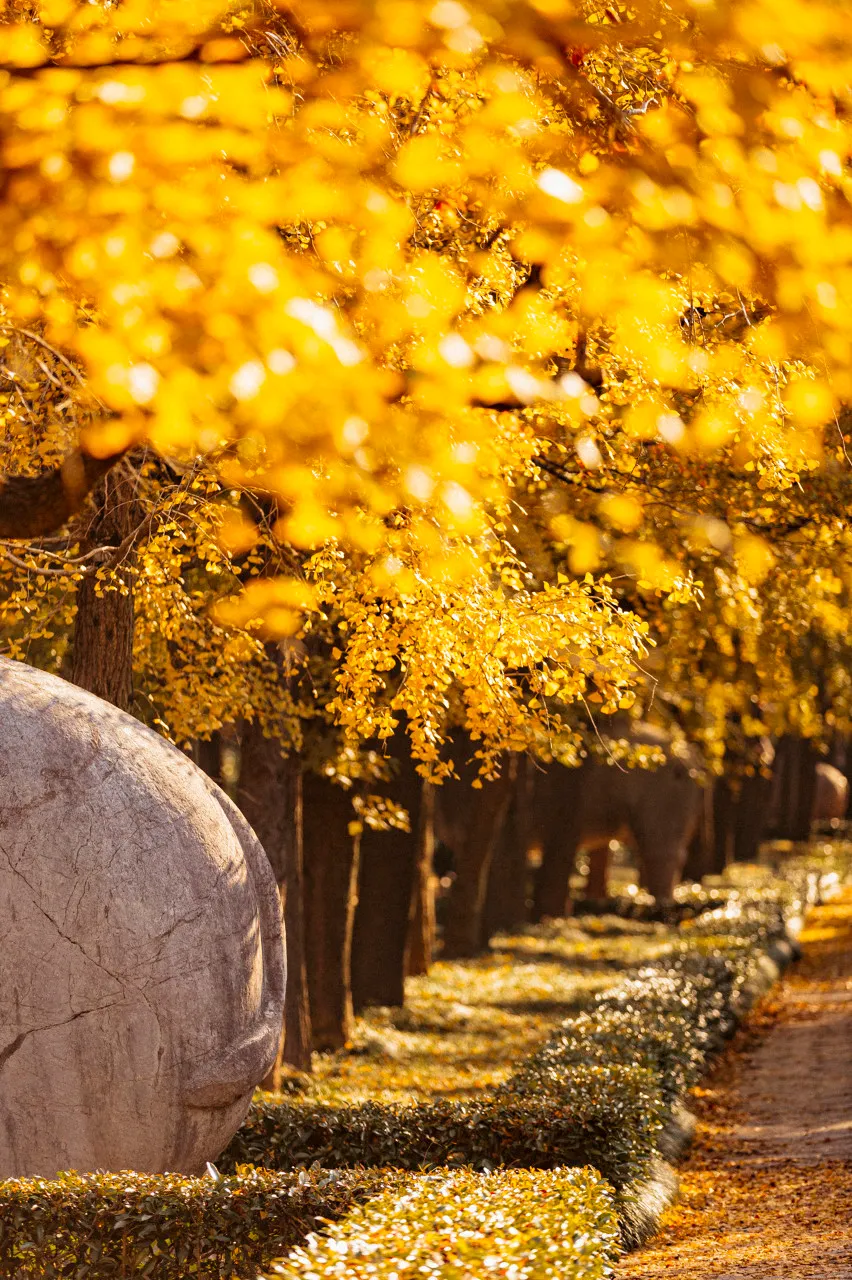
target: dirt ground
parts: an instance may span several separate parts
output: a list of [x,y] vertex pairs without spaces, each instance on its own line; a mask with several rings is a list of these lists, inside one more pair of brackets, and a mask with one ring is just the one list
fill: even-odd
[[804,954],[770,998],[754,1011],[713,1076],[695,1093],[694,1106],[700,1119],[695,1143],[682,1168],[682,1194],[654,1241],[618,1266],[618,1280],[809,1280],[852,1280],[852,890],[812,912],[801,940]]

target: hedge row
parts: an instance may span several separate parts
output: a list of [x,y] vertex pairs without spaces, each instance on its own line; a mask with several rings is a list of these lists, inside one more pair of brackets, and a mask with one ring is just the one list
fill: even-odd
[[[676,1160],[691,1137],[694,1123],[683,1103],[688,1090],[697,1083],[753,1001],[769,988],[794,950],[788,938],[784,909],[777,903],[758,903],[747,897],[734,897],[725,907],[708,912],[689,924],[685,937],[665,959],[643,968],[613,988],[594,997],[589,1007],[565,1021],[544,1045],[497,1091],[505,1097],[551,1098],[570,1108],[576,1072],[595,1064],[612,1073],[629,1064],[650,1076],[663,1102],[663,1121],[656,1139],[657,1149],[632,1183],[619,1186],[618,1208],[625,1247],[637,1247],[655,1230],[662,1210],[676,1191],[676,1179],[662,1158]],[[793,900],[786,907],[791,913],[799,908]]]
[[697,1078],[703,1059],[685,1018],[663,1013],[652,1021],[637,1021],[635,1009],[602,1006],[592,1012],[585,1011],[567,1020],[543,1047],[523,1064],[501,1091],[510,1096],[570,1098],[575,1070],[593,1063],[613,1074],[628,1067],[641,1069],[656,1082],[662,1102],[669,1110]]
[[499,1088],[476,1102],[397,1106],[370,1103],[339,1108],[304,1101],[259,1104],[231,1145],[225,1159],[288,1167],[317,1160],[338,1166],[377,1165],[411,1170],[463,1164],[473,1169],[513,1166],[539,1170],[568,1166],[592,1166],[616,1188],[623,1244],[633,1248],[653,1232],[675,1186],[674,1176],[659,1155],[674,1158],[688,1139],[691,1119],[681,1104],[755,997],[778,973],[765,957],[785,934],[784,908],[778,903],[762,903],[747,895],[734,895],[721,907],[717,902],[681,930],[682,936],[664,959],[640,969],[571,1018]]
[[[494,1269],[522,1280],[554,1275],[592,1280],[609,1275],[618,1218],[622,1242],[630,1248],[651,1234],[673,1189],[673,1173],[658,1155],[673,1156],[687,1129],[681,1102],[755,997],[778,973],[767,957],[788,958],[784,916],[796,906],[790,894],[770,904],[734,894],[685,924],[666,958],[640,969],[575,1014],[499,1088],[475,1101],[398,1106],[378,1103],[333,1107],[304,1098],[257,1104],[219,1163],[234,1175],[216,1180],[130,1174],[0,1182],[0,1275],[29,1280],[95,1277],[254,1277],[276,1257],[296,1248],[274,1274],[327,1277],[464,1276]],[[347,1219],[315,1239],[311,1233],[345,1215]]]
[[335,1167],[365,1166],[420,1170],[458,1164],[486,1170],[498,1165],[540,1169],[592,1165],[617,1188],[638,1176],[653,1153],[663,1117],[663,1101],[650,1072],[634,1065],[597,1063],[567,1071],[560,1095],[532,1090],[498,1094],[472,1102],[439,1101],[431,1104],[396,1105],[373,1102],[341,1107],[301,1102],[264,1102],[254,1105],[248,1119],[220,1159],[226,1169],[246,1162],[280,1170],[318,1162]]
[[445,1280],[468,1280],[474,1276],[506,1276],[516,1280],[608,1280],[619,1250],[617,1218],[611,1189],[591,1170],[563,1169],[549,1171],[503,1170],[483,1174],[468,1170],[414,1176],[401,1195],[389,1193],[378,1196],[318,1237],[313,1237],[270,1272],[283,1280],[403,1280],[433,1276]]
[[766,958],[777,951],[779,961],[791,956],[792,947],[781,948],[787,929],[778,906],[747,903],[708,913],[690,924],[687,936],[665,959],[644,967],[613,988],[593,998],[588,1008],[565,1021],[539,1051],[526,1060],[500,1091],[506,1096],[552,1096],[569,1102],[574,1072],[594,1064],[612,1069],[618,1064],[633,1064],[650,1072],[669,1111],[705,1073],[708,1063],[732,1033],[745,1010],[777,975],[778,965]]
[[246,1162],[280,1170],[318,1162],[337,1167],[369,1166],[419,1170],[457,1164],[485,1170],[499,1165],[543,1169],[569,1165],[594,1167],[619,1190],[645,1174],[673,1109],[732,1031],[755,985],[759,954],[785,929],[783,915],[777,906],[737,901],[691,921],[687,934],[670,955],[589,1002],[589,1007],[570,1020],[501,1087],[475,1101],[400,1105],[369,1102],[340,1107],[298,1098],[257,1104],[221,1159],[225,1168]]
[[56,1277],[144,1277],[148,1280],[172,1280],[195,1276],[223,1280],[227,1277],[254,1277],[266,1266],[328,1220],[339,1218],[361,1201],[387,1187],[392,1175],[361,1171],[303,1171],[285,1174],[243,1169],[237,1175],[220,1179],[126,1173],[93,1175],[64,1174],[51,1181],[40,1178],[0,1181],[0,1276],[24,1280],[52,1280]]

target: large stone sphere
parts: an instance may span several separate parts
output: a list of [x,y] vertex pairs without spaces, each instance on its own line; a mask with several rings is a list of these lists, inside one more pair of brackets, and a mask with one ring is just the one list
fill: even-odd
[[223,1149],[245,1116],[254,1089],[274,1061],[282,1020],[285,976],[279,898],[271,869],[256,836],[226,796],[180,752],[132,717],[60,679],[17,662],[0,659],[0,1177],[53,1174],[65,1169],[198,1172]]

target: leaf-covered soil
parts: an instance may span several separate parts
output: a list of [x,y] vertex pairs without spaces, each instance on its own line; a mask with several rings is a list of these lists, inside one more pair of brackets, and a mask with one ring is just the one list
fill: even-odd
[[324,1101],[343,1103],[367,1100],[409,1102],[441,1098],[470,1099],[504,1081],[522,1060],[542,1044],[558,1023],[587,1002],[592,994],[618,982],[629,969],[659,959],[672,949],[676,933],[666,926],[625,921],[610,916],[554,922],[552,926],[530,927],[517,936],[500,935],[489,953],[473,960],[435,963],[427,976],[408,980],[405,1009],[370,1009],[358,1020],[351,1045],[336,1054],[315,1055],[311,1093]]
[[848,1280],[852,1275],[852,889],[811,913],[802,940],[804,956],[770,997],[758,1007],[736,1037],[719,1068],[693,1098],[699,1121],[695,1145],[682,1170],[682,1194],[653,1243],[618,1266],[618,1280],[657,1280],[679,1277],[687,1280]]

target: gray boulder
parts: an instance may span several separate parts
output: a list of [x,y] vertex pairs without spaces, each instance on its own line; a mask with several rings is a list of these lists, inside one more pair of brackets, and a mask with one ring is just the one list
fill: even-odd
[[64,1169],[198,1172],[223,1149],[244,1118],[255,1087],[274,1060],[282,1022],[285,976],[279,896],[265,854],[251,829],[225,795],[177,749],[128,715],[58,678],[0,658],[0,1177],[53,1174]]

